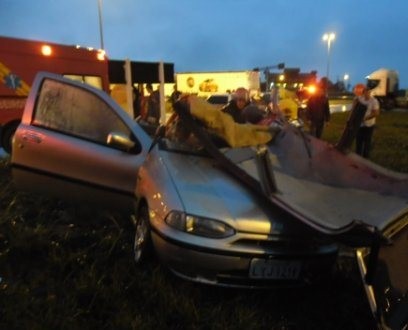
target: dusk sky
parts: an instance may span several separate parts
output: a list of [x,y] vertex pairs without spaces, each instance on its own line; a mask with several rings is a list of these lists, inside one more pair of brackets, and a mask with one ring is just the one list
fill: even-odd
[[[246,70],[284,62],[287,67],[299,67],[303,73],[317,70],[319,78],[325,76],[328,58],[327,45],[321,38],[325,32],[334,32],[337,38],[331,43],[330,79],[336,81],[348,73],[352,85],[365,79],[366,75],[379,68],[396,69],[400,75],[400,88],[408,88],[408,0],[377,1],[369,0],[207,0],[102,0],[103,42],[109,58],[114,59],[128,58],[135,61],[162,61],[174,63],[176,72]],[[101,48],[101,42],[98,15],[98,0],[0,0],[0,35]]]

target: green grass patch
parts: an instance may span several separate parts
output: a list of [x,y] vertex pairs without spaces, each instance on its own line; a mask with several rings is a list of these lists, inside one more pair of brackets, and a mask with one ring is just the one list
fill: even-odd
[[[374,162],[389,169],[401,172],[408,173],[408,111],[403,111],[399,112],[382,112],[378,118],[375,130],[373,135],[372,148],[370,159]],[[339,139],[349,116],[349,112],[335,113],[331,115],[331,120],[324,130],[323,139],[331,143],[335,144]]]

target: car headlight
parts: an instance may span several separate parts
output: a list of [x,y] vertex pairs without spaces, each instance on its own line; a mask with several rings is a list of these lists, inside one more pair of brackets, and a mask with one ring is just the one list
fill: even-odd
[[212,238],[224,238],[233,235],[235,232],[233,228],[225,223],[220,221],[202,217],[186,214],[183,212],[175,211],[171,211],[168,215],[165,220],[168,225],[172,227],[181,231],[195,235],[207,237]]

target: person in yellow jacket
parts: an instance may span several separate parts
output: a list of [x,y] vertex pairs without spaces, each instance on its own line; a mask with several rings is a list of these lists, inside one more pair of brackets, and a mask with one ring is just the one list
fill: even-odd
[[[258,125],[249,123],[240,124],[235,122],[232,116],[219,110],[217,107],[194,95],[184,96],[184,101],[188,103],[190,108],[190,113],[196,118],[200,120],[209,131],[225,140],[230,147],[243,147],[261,145],[270,142],[278,129],[274,127],[262,125]],[[168,126],[167,132],[171,131],[174,135],[174,125],[177,116],[174,114],[169,120],[166,126]],[[184,133],[180,134],[176,133],[177,139],[180,139],[181,136],[186,139],[191,137],[187,137],[188,128],[179,127]]]
[[299,105],[298,105],[296,93],[280,87],[279,92],[279,97],[278,106],[280,111],[285,117],[285,118],[290,120],[297,119],[298,115],[298,111]]

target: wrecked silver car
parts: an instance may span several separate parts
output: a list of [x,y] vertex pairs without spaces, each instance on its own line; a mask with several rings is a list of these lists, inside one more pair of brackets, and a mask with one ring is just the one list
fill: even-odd
[[[408,176],[386,170],[353,154],[314,138],[286,122],[280,122],[268,127],[235,124],[216,109],[194,97],[176,102],[174,118],[152,138],[103,92],[49,73],[40,73],[36,79],[27,102],[22,121],[16,132],[13,144],[12,165],[15,182],[22,188],[50,193],[61,197],[93,202],[130,211],[136,225],[134,250],[136,263],[141,264],[153,250],[162,262],[177,275],[197,282],[236,287],[293,286],[311,282],[329,274],[341,243],[355,248],[373,312],[379,324],[404,324],[407,320],[407,275],[396,285],[385,252],[397,241],[407,270]],[[378,277],[380,267],[390,274],[389,285]],[[379,297],[393,302],[392,310],[377,302]],[[391,286],[393,293],[387,296]]]

